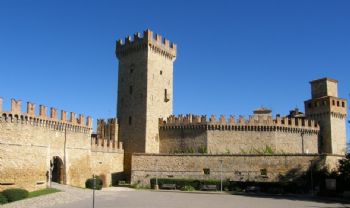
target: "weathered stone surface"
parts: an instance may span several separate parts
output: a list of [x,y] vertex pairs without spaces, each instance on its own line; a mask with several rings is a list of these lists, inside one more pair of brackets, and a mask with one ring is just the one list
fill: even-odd
[[196,118],[189,122],[188,116],[183,117],[181,116],[177,117],[171,116],[165,121],[160,121],[160,153],[169,153],[190,150],[198,150],[205,148],[208,153],[226,153],[247,154],[263,152],[267,150],[277,153],[318,153],[318,145],[319,127],[313,123],[313,124],[306,119],[290,118],[277,118],[274,120],[268,117],[264,118],[256,116],[256,121],[254,115],[248,120],[237,122],[233,122],[231,117],[227,122],[222,116],[219,122],[212,117],[209,122],[197,122],[198,116],[190,116]]
[[[64,183],[74,186],[84,187],[86,179],[91,177],[93,174],[104,175],[105,185],[107,186],[111,184],[111,178],[113,174],[123,171],[123,150],[118,148],[118,146],[105,148],[99,146],[91,143],[91,128],[83,123],[59,121],[52,119],[44,119],[42,113],[38,116],[34,115],[33,109],[30,109],[30,114],[26,114],[16,111],[9,113],[1,113],[0,119],[0,190],[16,187],[24,188],[30,190],[45,188],[48,181],[48,172],[50,169],[50,162],[54,157],[58,157],[63,161]],[[16,109],[21,107],[16,105]]]
[[173,63],[176,57],[176,45],[163,38],[157,34],[155,39],[151,30],[145,30],[142,38],[139,34],[135,34],[133,41],[129,36],[124,43],[120,40],[117,44],[117,48],[116,53],[119,60],[118,89],[118,109],[117,109],[120,128],[119,129],[119,138],[123,143],[126,152],[138,152],[159,153],[159,141],[158,118],[166,117],[172,114],[173,106]]
[[[185,155],[155,154],[133,154],[132,159],[132,169],[131,182],[147,185],[150,183],[150,179],[155,177],[164,178],[182,178],[205,179],[220,179],[222,172],[224,180],[244,181],[248,180],[253,181],[277,181],[291,171],[296,171],[297,174],[301,174],[307,170],[311,164],[311,160],[314,164],[316,163],[325,164],[326,156],[314,155],[293,155],[289,154],[281,155],[193,155],[189,154]],[[210,175],[205,175],[203,169],[210,169]],[[266,169],[267,175],[262,175],[261,170]],[[336,158],[329,162],[336,162]],[[221,167],[221,160],[222,162],[222,170]]]
[[347,101],[344,99],[338,97],[337,81],[329,78],[325,78],[310,82],[311,84],[312,95],[312,99],[305,101],[305,108],[306,116],[316,121],[320,124],[321,129],[320,134],[320,153],[326,153],[344,155],[346,152],[346,127],[347,105]]

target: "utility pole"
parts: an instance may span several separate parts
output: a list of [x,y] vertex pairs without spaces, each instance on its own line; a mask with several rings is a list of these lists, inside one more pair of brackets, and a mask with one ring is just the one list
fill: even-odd
[[96,182],[96,177],[97,176],[93,175],[93,203],[92,207],[94,208],[95,206],[95,196]]
[[155,160],[156,164],[156,183],[154,189],[157,190],[159,189],[158,180],[158,159]]
[[220,190],[222,193],[223,189],[223,160],[220,160],[220,183],[221,181],[220,186]]
[[310,175],[311,179],[310,177],[311,181],[311,193],[313,197],[314,195],[314,191],[313,176],[313,160],[310,160],[311,165],[310,166],[310,173],[311,177]]

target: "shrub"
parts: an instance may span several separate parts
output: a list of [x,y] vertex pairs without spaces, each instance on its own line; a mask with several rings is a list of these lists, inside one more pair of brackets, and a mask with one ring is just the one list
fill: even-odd
[[181,191],[194,191],[195,189],[195,188],[189,185],[185,185],[185,186],[181,188]]
[[[92,178],[88,178],[90,179],[87,179],[85,183],[85,187],[90,189],[94,189],[94,179]],[[103,185],[103,182],[100,177],[96,176],[96,186],[95,190],[101,190]]]
[[8,189],[3,191],[2,194],[7,198],[8,202],[11,202],[20,200],[28,197],[28,191],[24,189],[16,188],[12,188],[14,189]]
[[0,206],[2,204],[6,204],[8,201],[6,197],[0,192]]
[[[200,190],[202,184],[203,185],[215,185],[220,186],[220,180],[203,180],[189,179],[185,179],[167,178],[160,178],[158,179],[158,183],[161,187],[162,184],[176,184],[177,189],[181,189],[186,186],[190,186],[194,188],[196,190]],[[223,184],[223,188],[228,187],[229,185],[228,181],[224,179]],[[153,178],[151,179],[150,180],[152,188],[155,184],[155,178]]]

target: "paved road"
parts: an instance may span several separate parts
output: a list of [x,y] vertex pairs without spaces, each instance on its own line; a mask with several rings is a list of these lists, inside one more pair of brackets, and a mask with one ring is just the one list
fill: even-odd
[[[314,199],[305,199],[289,197],[269,197],[245,196],[222,194],[200,194],[196,193],[170,192],[158,192],[146,190],[136,190],[125,188],[118,188],[112,187],[100,191],[96,191],[96,200],[95,208],[150,208],[154,207],[161,208],[184,208],[188,207],[195,208],[248,208],[254,207],[269,208],[314,208],[318,207],[331,208],[350,208],[350,204],[345,204],[333,202],[327,202]],[[62,190],[62,192],[47,195],[30,199],[23,200],[2,206],[0,208],[27,208],[31,207],[42,208],[88,208],[92,207],[92,191],[85,189],[75,188],[63,185],[55,184],[54,187]]]
[[[345,204],[330,202],[331,203],[312,201],[306,199],[288,198],[283,198],[243,196],[222,194],[203,194],[189,193],[167,192],[158,192],[142,190],[143,191],[123,192],[112,192],[109,194],[101,194],[96,197],[96,201],[95,208],[150,208],[154,207],[161,208],[185,208],[189,207],[194,208],[248,208],[256,207],[267,208],[301,208],[305,207],[310,208],[320,207],[331,208],[337,208],[350,207],[350,204]],[[54,208],[88,208],[92,207],[92,197],[84,200],[74,202],[69,204],[54,206]]]

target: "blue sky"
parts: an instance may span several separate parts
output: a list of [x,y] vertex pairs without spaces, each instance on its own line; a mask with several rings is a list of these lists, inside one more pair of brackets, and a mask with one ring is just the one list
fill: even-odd
[[118,63],[114,53],[116,40],[148,28],[166,37],[178,44],[178,53],[174,73],[174,114],[194,113],[199,114],[250,115],[253,109],[263,106],[271,108],[274,113],[287,114],[290,109],[297,107],[303,110],[303,101],[311,97],[309,81],[327,76],[339,80],[339,95],[348,99],[350,91],[350,1],[343,0],[333,1],[312,0],[304,1],[259,0],[225,1],[113,1],[73,1],[63,0],[59,1],[4,0],[0,2],[0,68],[1,72],[0,95],[5,101],[5,110],[9,108],[10,97],[41,104],[92,116],[94,119],[112,117],[116,115],[117,69]]

